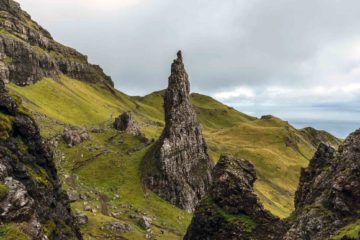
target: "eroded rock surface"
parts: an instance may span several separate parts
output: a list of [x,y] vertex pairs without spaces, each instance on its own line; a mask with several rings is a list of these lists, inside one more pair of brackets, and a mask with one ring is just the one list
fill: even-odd
[[109,86],[114,86],[110,77],[104,74],[103,70],[97,65],[88,64],[87,57],[81,54],[72,48],[66,47],[54,41],[50,34],[35,22],[31,18],[26,12],[22,11],[19,4],[12,0],[0,0],[0,79],[6,82],[12,82],[18,85],[27,85],[32,84],[44,77],[50,77],[57,78],[61,73],[77,79],[92,83],[102,83]]
[[256,175],[254,167],[250,162],[232,157],[222,156],[213,171],[213,183],[209,192],[197,208],[195,215],[184,239],[188,240],[221,239],[271,239],[278,240],[280,235],[286,231],[285,225],[279,219],[263,208],[256,195],[253,189],[253,185],[256,179]]
[[210,185],[211,181],[211,171],[213,167],[212,161],[209,157],[206,143],[202,135],[202,130],[197,120],[197,117],[193,109],[189,99],[190,86],[187,73],[186,73],[181,52],[179,50],[177,59],[173,62],[169,79],[169,84],[164,96],[165,123],[165,127],[159,140],[151,150],[145,160],[145,183],[147,187],[156,193],[162,198],[170,202],[175,205],[188,211],[193,211],[202,196],[204,196]]
[[22,226],[21,230],[32,239],[58,239],[62,240],[73,239],[82,239],[81,235],[70,209],[68,196],[61,189],[59,181],[51,152],[40,136],[38,128],[33,120],[20,105],[20,100],[9,95],[4,88],[4,84],[0,80],[0,225],[5,225],[11,223],[15,223]]
[[313,240],[329,239],[337,234],[338,230],[346,226],[354,223],[360,219],[360,130],[351,134],[340,147],[338,151],[325,144],[320,145],[314,157],[311,161],[307,169],[302,169],[299,187],[296,193],[295,202],[295,211],[290,221],[292,225],[284,238],[286,240],[315,239]]

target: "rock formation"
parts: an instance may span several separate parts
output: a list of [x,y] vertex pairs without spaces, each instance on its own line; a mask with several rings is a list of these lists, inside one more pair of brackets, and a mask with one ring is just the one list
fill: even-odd
[[256,175],[254,167],[250,162],[232,157],[222,156],[213,171],[213,183],[211,188],[207,195],[200,203],[196,210],[195,215],[184,239],[188,240],[221,239],[252,239],[257,240],[270,239],[279,240],[278,236],[286,231],[285,225],[282,224],[280,220],[264,209],[257,197],[253,189],[253,185],[256,179]]
[[326,144],[320,144],[307,169],[302,169],[300,181],[295,200],[295,210],[289,218],[281,221],[265,211],[257,199],[252,189],[255,176],[254,169],[250,163],[231,158],[223,157],[215,167],[213,175],[214,182],[206,198],[201,201],[186,235],[185,239],[189,240],[206,239],[260,239],[305,240],[342,239],[359,239],[360,235],[356,236],[359,231],[360,215],[360,129],[349,136],[337,151]]
[[35,22],[31,18],[26,12],[22,11],[18,3],[12,0],[0,0],[0,79],[6,82],[12,82],[18,85],[28,85],[34,83],[44,77],[50,77],[57,78],[58,75],[63,74],[67,75],[73,78],[92,83],[102,83],[108,86],[113,86],[113,82],[109,76],[105,75],[102,69],[96,65],[89,64],[86,57],[75,50],[64,46],[54,41],[50,34]]
[[58,239],[62,240],[71,239],[82,239],[81,235],[71,212],[67,195],[61,189],[59,181],[51,152],[40,136],[38,128],[31,117],[29,117],[26,111],[20,104],[20,100],[13,97],[8,94],[4,87],[4,83],[0,80],[0,225],[12,224],[16,223],[17,228],[32,239]]
[[329,145],[335,147],[339,146],[341,144],[341,140],[333,136],[327,132],[325,131],[315,129],[311,127],[307,127],[300,130],[300,131],[303,135],[303,136],[307,138],[312,145],[316,148],[318,147],[320,143],[324,143]]
[[127,133],[136,136],[143,136],[142,132],[141,132],[140,128],[130,112],[123,112],[119,117],[115,119],[114,126],[115,129],[126,132]]
[[207,146],[202,135],[202,130],[197,120],[197,117],[193,109],[189,99],[190,86],[187,74],[184,67],[182,55],[180,50],[177,55],[177,59],[173,62],[169,79],[169,84],[164,96],[165,123],[165,127],[159,140],[145,158],[144,163],[145,168],[144,181],[148,188],[156,193],[162,198],[170,202],[175,205],[188,211],[193,211],[199,201],[209,188],[211,181],[211,171],[213,165],[207,151]]
[[338,151],[327,145],[323,144],[320,145],[314,157],[311,161],[307,169],[302,169],[299,187],[296,193],[295,202],[295,211],[292,215],[290,223],[291,227],[283,239],[288,240],[312,239],[310,240],[330,239],[335,235],[339,229],[355,223],[359,224],[360,214],[360,130],[358,130],[348,136],[344,143],[340,146]]

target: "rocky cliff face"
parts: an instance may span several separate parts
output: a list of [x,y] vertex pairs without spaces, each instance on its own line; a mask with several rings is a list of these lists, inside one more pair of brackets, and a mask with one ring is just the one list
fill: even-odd
[[285,225],[281,223],[279,219],[266,211],[260,203],[253,189],[253,185],[256,179],[256,175],[254,167],[249,161],[237,159],[232,157],[222,156],[213,171],[213,183],[209,192],[197,208],[195,215],[184,239],[188,240],[239,239],[279,239],[278,236],[286,231]]
[[169,78],[169,84],[164,96],[165,121],[166,125],[160,138],[145,160],[146,170],[144,179],[147,187],[156,193],[162,198],[170,202],[175,205],[188,211],[193,211],[198,202],[208,189],[211,181],[211,170],[213,165],[207,151],[207,146],[202,135],[202,131],[189,99],[190,86],[184,66],[181,52],[178,52],[178,57],[173,63],[171,69],[171,75]]
[[263,209],[252,189],[255,178],[255,172],[253,166],[248,162],[223,156],[215,167],[213,175],[214,182],[207,196],[198,207],[185,239],[189,240],[206,239],[272,239],[295,240],[350,239],[359,239],[360,200],[360,129],[350,135],[340,147],[338,151],[326,144],[320,144],[314,157],[306,169],[302,169],[300,182],[295,199],[295,210],[289,218],[281,221]]
[[[40,136],[38,128],[32,119],[27,115],[26,110],[21,107],[20,102],[8,94],[4,88],[4,83],[0,80],[0,225],[5,226],[16,223],[17,230],[35,240],[42,239],[82,239],[79,230],[71,213],[67,195],[61,189],[56,169],[53,162],[52,154]],[[12,236],[6,236],[13,233],[1,232],[1,237],[8,239],[18,239],[20,235]]]
[[340,147],[338,151],[327,145],[321,144],[318,149],[308,168],[302,170],[299,187],[295,199],[295,211],[290,219],[291,226],[284,239],[288,240],[313,239],[317,240],[324,239],[328,239],[338,234],[338,230],[349,225],[353,224],[360,219],[360,130],[351,134]]
[[87,57],[79,53],[75,50],[64,46],[54,41],[50,34],[35,22],[31,18],[26,12],[22,11],[18,3],[12,0],[0,0],[0,79],[5,82],[12,82],[18,85],[27,85],[32,84],[44,77],[50,77],[55,78],[60,74],[64,74],[76,79],[92,83],[102,83],[110,86],[114,86],[111,78],[104,74],[103,70],[98,66],[87,63]]

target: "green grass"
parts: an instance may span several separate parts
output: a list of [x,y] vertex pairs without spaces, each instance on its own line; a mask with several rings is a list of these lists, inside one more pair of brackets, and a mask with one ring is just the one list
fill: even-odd
[[23,233],[21,231],[19,228],[21,224],[6,224],[0,226],[0,239],[3,240],[30,240],[30,237],[29,237]]
[[357,220],[357,221],[351,224],[349,224],[339,230],[336,234],[332,239],[333,240],[340,240],[344,237],[354,238],[355,239],[359,236],[360,228],[360,220]]
[[[98,134],[91,133],[91,139],[73,148],[69,148],[62,142],[56,150],[56,163],[65,189],[75,188],[82,194],[86,193],[90,195],[89,205],[98,210],[96,214],[86,212],[90,219],[89,224],[81,227],[86,239],[94,236],[102,240],[107,233],[100,229],[102,225],[109,221],[117,220],[100,213],[97,207],[101,205],[98,194],[106,195],[109,199],[108,205],[109,211],[120,212],[120,221],[132,224],[134,231],[120,235],[129,239],[142,239],[146,233],[137,225],[137,220],[128,216],[135,214],[144,213],[155,219],[153,229],[156,239],[181,239],[187,228],[192,216],[164,201],[142,187],[141,180],[141,172],[142,160],[150,146],[144,146],[136,137],[120,134],[111,128],[114,118],[124,111],[132,111],[142,130],[148,138],[158,138],[164,126],[162,91],[156,92],[143,97],[130,97],[118,91],[112,93],[98,85],[87,84],[61,75],[59,82],[46,78],[31,86],[19,87],[12,84],[7,85],[11,92],[22,97],[24,106],[34,112],[41,113],[34,115],[44,137],[49,137],[62,133],[65,123],[88,128],[99,127],[104,128],[106,132]],[[255,185],[255,189],[261,201],[268,210],[281,217],[287,217],[293,209],[294,193],[297,187],[301,167],[305,167],[316,149],[307,134],[292,127],[286,122],[271,116],[259,119],[241,113],[209,97],[198,94],[192,94],[191,99],[203,128],[204,136],[209,146],[209,153],[215,162],[221,154],[229,154],[249,160],[255,165],[258,177]],[[78,201],[71,206],[80,211],[84,210],[83,201]],[[73,176],[76,180],[69,183],[64,176]],[[117,193],[121,196],[118,200],[112,199]],[[131,207],[123,209],[123,205]]]
[[[205,196],[201,201],[201,202],[197,211],[200,211],[200,215],[202,213],[207,213],[209,208],[213,211],[208,216],[210,221],[212,221],[218,223],[220,218],[221,225],[230,225],[234,224],[236,225],[240,224],[245,232],[250,233],[257,228],[257,223],[253,221],[250,217],[244,214],[236,214],[230,213],[220,207],[215,203],[211,197],[207,196]],[[231,227],[228,228],[231,229]]]
[[[142,188],[140,167],[142,159],[148,148],[138,138],[124,134],[120,134],[109,127],[104,133],[98,134],[91,134],[91,140],[73,148],[67,148],[64,143],[60,145],[60,151],[66,154],[66,163],[60,163],[58,158],[59,171],[65,173],[77,176],[76,188],[81,192],[99,192],[107,196],[110,200],[108,204],[111,211],[118,212],[122,212],[120,220],[131,224],[134,230],[131,233],[121,234],[128,239],[139,239],[139,236],[145,237],[145,233],[141,228],[137,227],[137,219],[132,219],[128,216],[137,212],[145,213],[155,220],[156,226],[152,228],[157,239],[180,239],[182,235],[186,230],[192,216],[162,200],[154,194],[146,191]],[[114,218],[100,214],[95,214],[89,213],[90,223],[82,228],[86,238],[90,236],[105,236],[105,232],[98,228],[107,222],[116,221]],[[91,205],[95,207],[101,204],[95,195],[92,196]],[[82,211],[83,206],[80,202],[72,207]],[[81,167],[74,169],[81,161],[87,163]],[[119,200],[113,200],[116,194],[121,196]],[[95,146],[99,149],[92,152],[88,150],[94,148]],[[160,234],[161,229],[165,231],[165,234]],[[123,209],[123,205],[132,207]],[[101,154],[104,151],[108,153]]]
[[12,126],[12,121],[13,121],[12,117],[7,115],[0,112],[0,140],[6,140],[9,136],[9,131],[11,130]]
[[24,104],[30,109],[34,111],[40,112],[51,118],[68,124],[89,126],[90,125],[96,125],[116,116],[121,112],[128,110],[132,107],[133,103],[123,94],[119,92],[112,94],[108,91],[100,86],[92,85],[92,86],[76,80],[71,79],[65,76],[61,76],[61,81],[55,81],[49,78],[46,78],[34,85],[26,87],[20,87],[13,84],[8,85],[11,91],[25,98]]
[[4,199],[8,194],[9,191],[7,186],[4,184],[0,183],[0,201]]
[[5,57],[4,61],[5,65],[10,66],[8,65],[12,65],[13,59],[12,58],[7,56],[8,57]]

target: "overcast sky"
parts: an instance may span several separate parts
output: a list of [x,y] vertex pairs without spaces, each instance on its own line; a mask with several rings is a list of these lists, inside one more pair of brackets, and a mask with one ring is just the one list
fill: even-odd
[[143,95],[166,87],[171,63],[178,48],[183,50],[186,65],[192,86],[192,91],[209,95],[244,112],[257,116],[272,114],[289,121],[298,127],[309,125],[327,130],[340,137],[344,137],[360,125],[360,0],[223,0],[183,0],[179,1],[163,0],[19,0],[22,6],[35,20],[52,33],[53,37],[60,42],[75,48],[88,56],[92,63],[100,64],[107,74],[111,75],[118,89],[132,95]]

